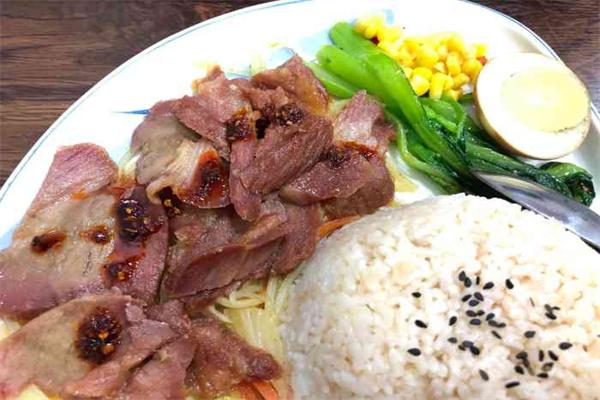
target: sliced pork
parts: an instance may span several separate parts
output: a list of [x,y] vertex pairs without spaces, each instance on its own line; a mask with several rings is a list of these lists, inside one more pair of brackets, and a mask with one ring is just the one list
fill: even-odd
[[313,168],[280,189],[280,196],[287,201],[301,205],[307,205],[334,198],[344,198],[350,196],[367,183],[371,172],[371,167],[368,161],[357,150],[347,147],[333,146]]
[[147,363],[137,370],[129,380],[119,397],[129,400],[182,400],[186,398],[185,381],[186,375],[186,371],[194,356],[196,346],[196,342],[192,339],[181,337],[159,349]]
[[[97,293],[116,285],[144,300],[153,299],[157,291],[167,249],[167,228],[162,207],[148,204],[142,189],[122,189],[107,186],[116,180],[116,168],[104,150],[96,145],[86,144],[62,148],[58,151],[38,195],[14,234],[11,246],[0,253],[0,315],[27,320],[63,302],[88,293]],[[124,220],[129,217],[119,214],[123,204],[137,204],[135,210],[137,225],[129,225],[127,229],[140,230],[139,236],[123,235]],[[88,172],[88,180],[81,174]],[[136,198],[128,197],[135,192]]]
[[393,195],[392,181],[383,162],[389,141],[395,135],[391,125],[385,121],[383,110],[380,104],[361,90],[346,105],[339,114],[334,123],[334,144],[320,161],[310,170],[282,188],[280,194],[285,200],[298,204],[304,205],[326,200],[331,216],[342,215],[348,216],[355,212],[360,214],[369,213],[388,203]]
[[250,111],[248,101],[243,91],[244,87],[248,86],[250,82],[239,79],[229,81],[219,68],[215,67],[207,76],[197,84],[196,89],[197,93],[193,96],[185,96],[179,101],[174,110],[177,117],[181,122],[202,137],[212,142],[222,157],[229,159],[229,146],[227,141],[225,123],[238,113]]
[[197,346],[192,365],[192,375],[196,388],[202,397],[211,398],[227,392],[238,383],[256,380],[269,380],[279,378],[282,372],[281,368],[271,355],[259,349],[249,345],[235,333],[221,325],[220,321],[207,317],[201,317],[193,322],[192,329],[192,337],[196,340]]
[[295,55],[280,67],[262,72],[257,74],[252,77],[252,82],[261,88],[274,89],[281,88],[293,98],[297,102],[309,111],[318,115],[323,115],[327,114],[329,97],[325,89],[310,69],[304,65],[304,63],[299,56]]
[[337,198],[331,199],[322,203],[322,207],[329,219],[334,219],[357,215],[364,215],[372,213],[381,207],[387,205],[393,200],[394,194],[394,185],[384,160],[374,155],[369,161],[371,168],[371,173],[367,183],[352,195],[346,198]]
[[[265,276],[268,274],[282,238],[287,232],[287,214],[282,204],[274,197],[261,204],[261,216],[253,223],[245,223],[233,213],[220,218],[213,215],[194,215],[196,223],[190,221],[184,226],[174,225],[177,229],[174,234],[178,239],[169,257],[169,273],[164,284],[167,295],[173,298],[183,298],[198,306],[197,298],[187,298],[200,295],[206,302],[201,303],[205,305],[223,292],[217,289],[228,287],[238,282]],[[209,235],[204,232],[215,232]]]
[[157,204],[161,202],[160,193],[165,189],[169,189],[183,201],[201,208],[210,208],[223,207],[229,204],[228,169],[209,140],[200,138],[180,123],[173,113],[179,101],[174,100],[166,102],[161,102],[154,106],[144,120],[136,129],[132,139],[131,152],[138,157],[136,164],[136,177],[138,184],[147,185],[147,196]]
[[292,118],[283,123],[274,123],[266,129],[265,136],[259,144],[255,154],[254,159],[240,175],[242,184],[253,193],[267,194],[277,189],[296,178],[314,165],[331,143],[333,132],[331,122],[326,118],[304,113],[301,109],[297,109],[292,106],[284,113]]
[[[50,395],[64,395],[68,394],[85,396],[90,392],[106,394],[109,389],[113,389],[115,381],[122,382],[131,369],[165,342],[174,336],[174,332],[166,324],[145,319],[140,303],[130,297],[117,294],[106,294],[72,300],[45,313],[34,319],[8,338],[0,342],[0,398],[8,398],[17,394],[28,384],[35,384]],[[74,382],[83,381],[88,383],[80,390],[73,390]],[[89,375],[93,375],[98,379],[90,380]],[[103,374],[95,373],[100,369],[104,370]]]

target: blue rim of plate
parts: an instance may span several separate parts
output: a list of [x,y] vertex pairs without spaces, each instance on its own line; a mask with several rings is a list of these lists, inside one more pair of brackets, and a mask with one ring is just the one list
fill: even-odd
[[[54,122],[36,142],[19,163],[10,175],[0,190],[0,203],[2,202],[6,194],[25,166],[45,141],[61,124],[72,113],[85,101],[106,83],[148,54],[173,41],[181,37],[197,30],[213,24],[218,23],[237,16],[261,10],[294,4],[314,1],[316,0],[281,0],[277,1],[260,4],[234,11],[222,15],[199,23],[169,36],[139,53],[123,63],[102,79],[77,100]],[[552,55],[555,59],[560,60],[558,55],[544,40],[528,27],[517,20],[501,12],[486,6],[466,0],[454,0],[476,6],[496,14],[504,18],[523,29],[527,32]],[[591,106],[593,117],[596,121],[600,120],[598,112],[593,102]]]

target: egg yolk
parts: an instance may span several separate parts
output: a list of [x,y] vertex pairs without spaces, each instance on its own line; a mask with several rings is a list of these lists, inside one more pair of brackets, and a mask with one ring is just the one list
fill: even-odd
[[558,69],[545,69],[539,68],[517,73],[509,77],[502,85],[501,94],[505,110],[513,117],[528,127],[539,131],[556,132],[578,125],[587,115],[589,105],[585,90],[579,82],[569,72]]

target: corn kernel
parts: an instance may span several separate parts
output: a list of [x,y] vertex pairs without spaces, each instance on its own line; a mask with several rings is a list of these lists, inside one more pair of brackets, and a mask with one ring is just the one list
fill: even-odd
[[420,96],[424,94],[429,90],[430,82],[422,76],[413,74],[412,78],[410,79],[410,83],[417,96]]
[[378,14],[367,16],[361,18],[355,23],[354,28],[357,32],[361,33],[364,38],[371,39],[376,36],[378,32],[384,25],[385,16],[382,13]]
[[487,51],[487,45],[483,44],[475,44],[476,53],[475,56],[476,58],[483,57],[486,55]]
[[458,100],[461,94],[461,91],[457,89],[452,89],[450,90],[443,91],[445,92],[443,93],[455,100]]
[[409,53],[414,54],[416,54],[417,51],[420,47],[420,43],[418,39],[414,37],[409,37],[411,38],[406,38],[403,43]]
[[446,80],[444,86],[444,90],[449,90],[453,88],[454,84],[454,79],[450,76],[446,75]]
[[482,67],[482,65],[480,61],[476,59],[472,59],[465,61],[462,66],[462,68],[463,72],[469,76],[472,81],[475,81]]
[[440,61],[444,61],[447,59],[448,53],[448,49],[446,45],[444,44],[442,44],[437,47],[437,49],[438,57]]
[[379,28],[377,33],[377,37],[380,42],[386,41],[391,42],[395,42],[399,40],[402,35],[402,27],[395,25],[384,25]]
[[461,88],[464,84],[468,83],[470,80],[469,76],[462,72],[454,76],[454,84],[452,88],[457,89]]
[[430,80],[432,75],[432,73],[431,69],[423,67],[418,67],[413,70],[413,76],[417,75],[427,80]]
[[471,45],[466,47],[464,52],[462,54],[465,59],[471,59],[476,57],[476,47]]
[[401,47],[399,51],[399,53],[396,59],[399,63],[407,67],[413,67],[414,65],[414,61],[413,57],[405,47]]
[[398,43],[397,42],[381,41],[376,45],[380,48],[387,54],[391,57],[395,59],[398,58],[400,51],[400,47]]
[[413,73],[413,69],[409,67],[403,66],[401,67],[407,79],[410,79]]
[[427,45],[422,45],[419,49],[416,56],[417,63],[422,66],[430,68],[438,62],[438,57],[437,53],[431,46]]
[[440,61],[433,66],[433,71],[436,72],[447,73],[447,71],[446,64],[442,61]]
[[448,75],[440,73],[434,73],[431,79],[429,91],[429,97],[434,98],[440,98],[444,89],[445,83],[446,85]]
[[446,62],[446,67],[447,65],[448,73],[453,76],[454,76],[461,72],[461,58],[460,56],[457,52],[453,51],[448,54],[448,56]]
[[448,49],[451,51],[455,51],[461,54],[465,52],[465,44],[461,36],[457,34],[454,34],[449,38],[448,43]]

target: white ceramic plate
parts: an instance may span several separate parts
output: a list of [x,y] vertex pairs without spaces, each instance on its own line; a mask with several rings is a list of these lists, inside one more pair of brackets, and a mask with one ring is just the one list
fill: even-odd
[[[125,112],[149,108],[156,101],[190,94],[192,80],[204,74],[200,63],[208,60],[220,63],[227,69],[245,70],[254,54],[275,42],[282,43],[298,52],[303,57],[311,59],[322,44],[327,42],[327,30],[334,23],[341,20],[351,20],[366,13],[384,11],[387,18],[405,27],[409,33],[429,33],[448,30],[461,32],[467,40],[488,43],[490,56],[513,51],[534,51],[556,57],[556,53],[532,31],[512,18],[483,6],[460,0],[284,0],[247,8],[206,21],[175,34],[159,42],[126,62],[98,83],[69,108],[44,134],[27,154],[10,176],[0,191],[0,248],[8,246],[13,228],[19,222],[42,182],[57,147],[82,142],[93,142],[106,148],[115,160],[119,160],[127,150],[133,129],[142,120],[143,115]],[[596,156],[600,153],[599,116],[594,110],[592,131],[581,148],[567,159],[588,169],[596,178],[595,184],[600,188],[600,161]],[[600,201],[596,200],[593,208],[600,211]]]

